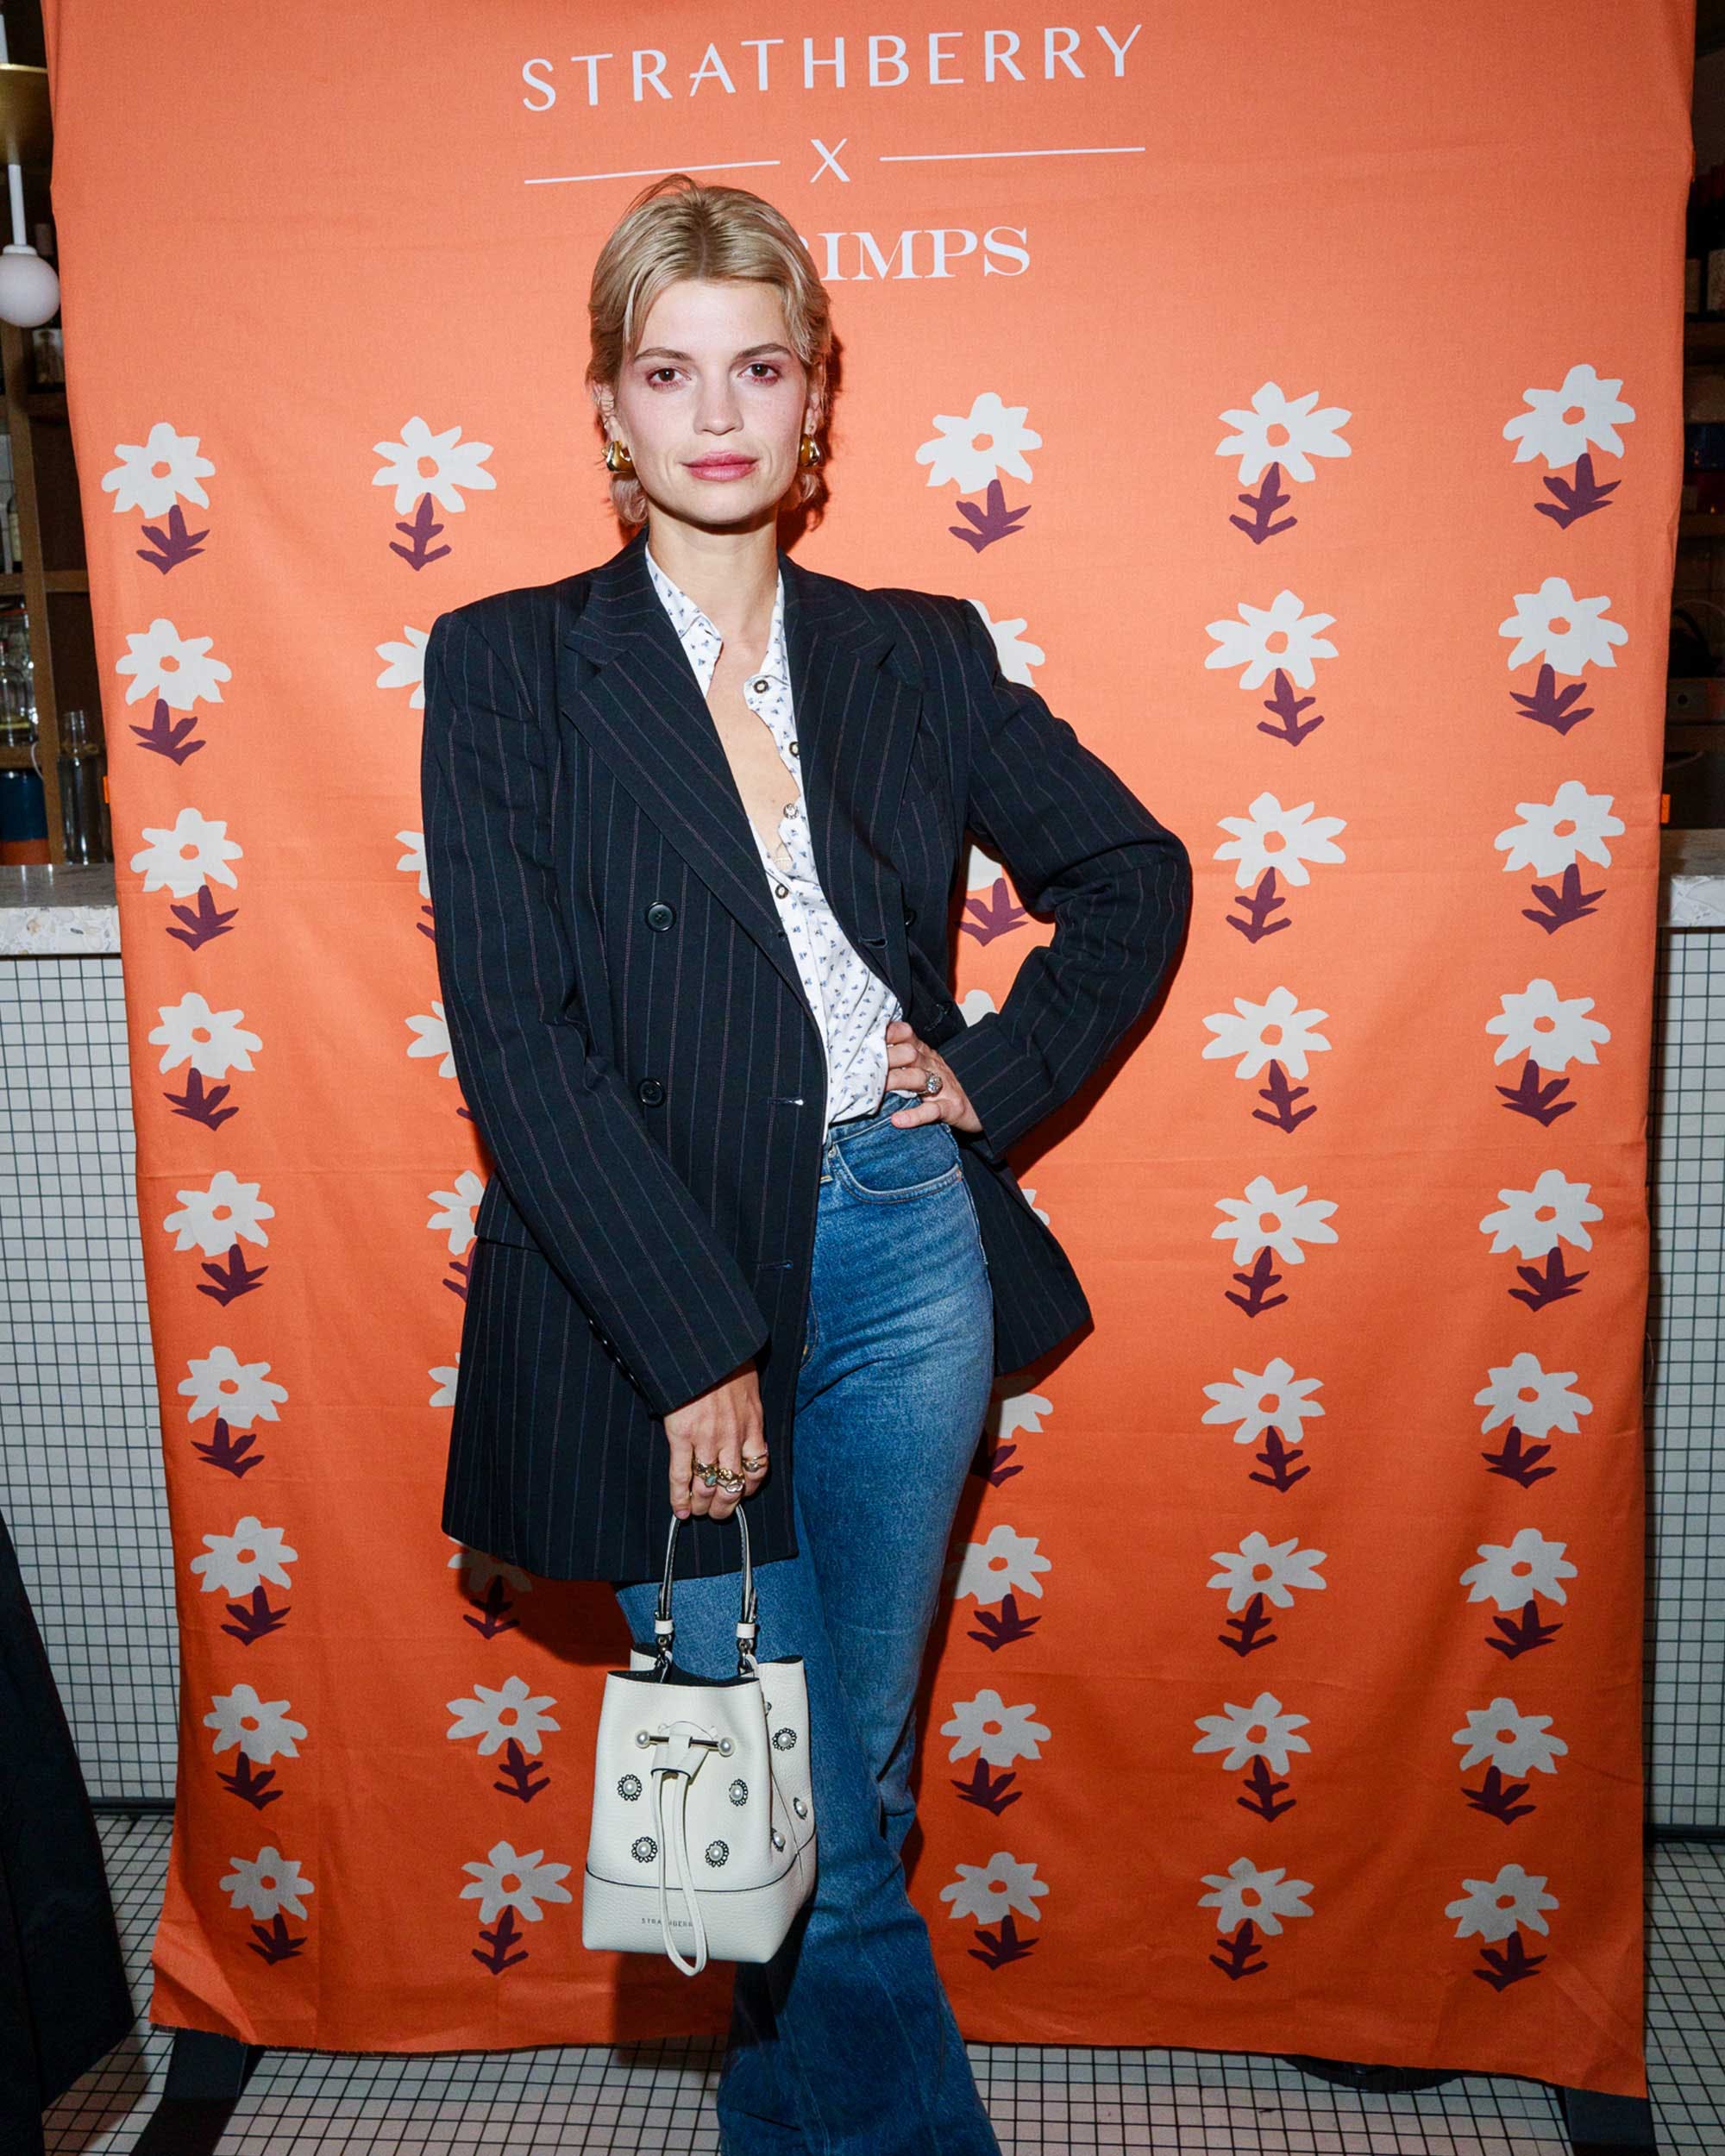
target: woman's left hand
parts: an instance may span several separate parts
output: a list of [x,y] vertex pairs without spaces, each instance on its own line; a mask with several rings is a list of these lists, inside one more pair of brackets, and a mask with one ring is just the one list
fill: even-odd
[[[886,1028],[888,1070],[887,1090],[912,1090],[919,1095],[915,1104],[894,1112],[889,1119],[897,1126],[906,1127],[939,1119],[966,1132],[981,1133],[982,1126],[960,1081],[936,1049],[916,1035],[906,1019],[889,1020]],[[924,1090],[929,1072],[938,1073],[942,1081],[939,1092],[931,1094]]]

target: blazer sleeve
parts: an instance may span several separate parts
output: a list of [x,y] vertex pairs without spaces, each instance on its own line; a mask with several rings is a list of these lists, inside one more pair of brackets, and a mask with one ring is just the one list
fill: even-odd
[[1032,688],[1005,679],[987,622],[969,600],[954,599],[980,694],[975,699],[965,821],[1006,867],[1027,907],[1055,915],[1052,939],[1028,952],[1003,1003],[941,1046],[940,1052],[961,1081],[984,1128],[967,1139],[997,1165],[1017,1138],[1074,1092],[1156,996],[1176,951],[1191,908],[1192,870],[1186,848]]
[[543,717],[530,707],[519,674],[463,608],[438,616],[425,646],[422,794],[436,950],[452,1054],[467,1104],[516,1205],[546,1256],[618,1354],[654,1413],[662,1416],[708,1388],[765,1343],[771,1328],[737,1261],[647,1128],[618,1071],[591,1047],[555,885],[549,806],[557,758]]

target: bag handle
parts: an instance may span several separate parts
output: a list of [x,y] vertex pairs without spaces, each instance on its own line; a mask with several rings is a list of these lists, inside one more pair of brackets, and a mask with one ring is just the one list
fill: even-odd
[[[737,1521],[742,1538],[740,1614],[736,1626],[739,1677],[753,1675],[758,1629],[756,1594],[747,1524],[743,1507],[739,1503],[731,1515]],[[682,1522],[674,1513],[670,1520],[664,1565],[654,1621],[656,1657],[655,1675],[662,1680],[668,1675],[672,1659],[675,1628],[672,1613],[673,1576],[676,1534]]]

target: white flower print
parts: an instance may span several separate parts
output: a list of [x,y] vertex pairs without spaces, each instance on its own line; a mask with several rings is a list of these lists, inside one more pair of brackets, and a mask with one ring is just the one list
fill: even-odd
[[403,830],[395,834],[397,840],[409,849],[396,863],[398,870],[417,875],[419,896],[429,899],[430,893],[423,832],[417,830]]
[[1033,680],[1032,668],[1044,662],[1046,654],[1042,647],[1026,639],[1021,633],[1028,626],[1026,617],[993,620],[982,603],[974,599],[969,602],[985,623],[994,642],[997,656],[1006,680],[1030,686]]
[[[967,848],[964,865],[966,893],[988,892],[1006,872],[1002,865],[989,856],[973,841]],[[972,998],[984,997],[985,991],[973,989],[967,993],[963,1004],[968,1012]],[[986,1008],[994,1009],[993,999],[987,999]]]
[[1465,1895],[1446,1905],[1445,1914],[1457,1920],[1457,1937],[1477,1934],[1488,1942],[1502,1941],[1523,1925],[1543,1934],[1550,1931],[1543,1912],[1559,1907],[1559,1898],[1546,1892],[1547,1880],[1545,1875],[1530,1875],[1519,1865],[1505,1864],[1493,1880],[1464,1878]]
[[304,1876],[298,1861],[284,1858],[273,1846],[266,1846],[251,1860],[233,1857],[229,1860],[234,1868],[220,1883],[235,1908],[243,1908],[255,1917],[267,1920],[285,1913],[302,1919],[307,1915],[303,1897],[315,1891],[313,1881]]
[[215,1346],[205,1359],[188,1358],[189,1377],[178,1385],[178,1393],[191,1401],[186,1420],[195,1422],[207,1413],[218,1413],[237,1427],[256,1420],[279,1420],[278,1404],[290,1397],[285,1388],[267,1377],[271,1366],[267,1361],[242,1365],[231,1347]]
[[231,679],[231,668],[224,662],[209,656],[213,637],[182,638],[172,620],[157,617],[144,633],[127,632],[128,655],[115,661],[114,672],[133,677],[126,696],[129,704],[147,697],[163,699],[172,711],[190,711],[199,701],[222,703],[220,683]]
[[117,515],[136,510],[151,517],[165,517],[178,499],[184,498],[204,509],[209,507],[209,498],[200,482],[216,470],[214,463],[200,453],[200,436],[181,435],[166,420],[155,422],[143,444],[116,443],[114,453],[120,461],[102,476],[101,487],[115,496],[113,509]]
[[1288,883],[1302,887],[1309,882],[1308,862],[1329,866],[1346,859],[1343,850],[1334,843],[1334,835],[1346,826],[1340,817],[1313,817],[1313,801],[1285,810],[1274,794],[1265,790],[1253,799],[1245,818],[1220,817],[1218,824],[1235,836],[1214,849],[1215,860],[1237,860],[1236,887],[1251,887],[1266,870],[1274,868]]
[[1463,1772],[1488,1761],[1504,1775],[1519,1776],[1535,1771],[1554,1775],[1556,1758],[1570,1750],[1565,1740],[1549,1734],[1552,1716],[1523,1714],[1514,1701],[1500,1695],[1484,1709],[1467,1709],[1465,1725],[1453,1733],[1453,1742],[1465,1748],[1458,1765]]
[[463,1571],[468,1576],[466,1583],[468,1593],[478,1595],[495,1579],[502,1579],[514,1593],[531,1593],[534,1582],[530,1574],[489,1554],[461,1545],[448,1559],[448,1568]]
[[1490,1368],[1488,1385],[1473,1396],[1474,1402],[1490,1409],[1480,1427],[1486,1433],[1502,1423],[1511,1421],[1526,1434],[1541,1439],[1560,1432],[1573,1434],[1579,1429],[1578,1416],[1591,1412],[1592,1401],[1571,1388],[1577,1372],[1546,1372],[1533,1352],[1519,1351],[1509,1364]]
[[230,1534],[204,1534],[205,1554],[189,1559],[189,1570],[200,1576],[204,1593],[222,1592],[238,1596],[250,1595],[264,1582],[285,1588],[292,1584],[286,1567],[298,1560],[298,1551],[285,1545],[280,1527],[264,1527],[256,1515],[247,1515],[237,1522]]
[[1492,1059],[1497,1064],[1525,1056],[1534,1057],[1542,1070],[1564,1070],[1571,1060],[1588,1065],[1597,1064],[1596,1044],[1612,1037],[1609,1027],[1587,1017],[1596,1001],[1590,995],[1562,1000],[1550,979],[1537,977],[1530,980],[1522,993],[1506,992],[1501,999],[1501,1014],[1486,1020],[1485,1031],[1502,1037]]
[[1192,1748],[1195,1752],[1223,1752],[1222,1766],[1230,1772],[1240,1770],[1254,1758],[1262,1758],[1278,1777],[1289,1774],[1291,1753],[1310,1752],[1308,1740],[1294,1733],[1308,1725],[1309,1717],[1286,1712],[1278,1698],[1266,1689],[1248,1707],[1225,1702],[1222,1714],[1196,1717],[1195,1726],[1205,1733]]
[[243,848],[226,837],[227,821],[207,819],[193,807],[181,808],[172,828],[145,827],[141,835],[147,843],[131,856],[130,869],[142,874],[144,892],[166,889],[177,899],[194,895],[206,882],[237,888],[237,880],[229,863],[243,856]]
[[1233,1012],[1218,1012],[1207,1015],[1202,1022],[1216,1037],[1201,1050],[1203,1059],[1237,1058],[1235,1075],[1243,1081],[1258,1076],[1272,1060],[1279,1062],[1291,1075],[1302,1079],[1309,1074],[1308,1054],[1329,1050],[1330,1040],[1314,1029],[1329,1013],[1320,1008],[1300,1009],[1293,989],[1280,984],[1260,1004],[1237,995]]
[[1038,1553],[1038,1538],[1020,1536],[1004,1522],[994,1526],[985,1542],[967,1544],[960,1563],[954,1599],[973,1596],[983,1606],[997,1602],[1009,1591],[1041,1596],[1043,1589],[1037,1575],[1051,1568],[1051,1560]]
[[296,1741],[307,1736],[306,1726],[288,1717],[289,1701],[264,1702],[250,1684],[242,1683],[229,1693],[212,1695],[212,1712],[203,1718],[204,1726],[216,1732],[211,1748],[216,1755],[237,1745],[247,1759],[265,1764],[279,1756],[293,1759],[299,1756]]
[[1053,1403],[1048,1397],[1034,1391],[1004,1395],[999,1404],[998,1432],[1002,1438],[1011,1438],[1021,1435],[1038,1435],[1043,1432],[1045,1418],[1053,1413]]
[[455,514],[465,510],[461,488],[480,491],[495,489],[496,477],[481,467],[492,452],[492,444],[474,440],[461,442],[461,428],[457,424],[435,435],[422,417],[416,416],[405,422],[399,442],[384,441],[373,444],[375,453],[386,461],[373,476],[373,486],[395,488],[394,506],[398,516],[411,513],[423,495],[430,494],[440,509]]
[[998,1921],[1012,1911],[1039,1921],[1037,1898],[1049,1892],[1049,1884],[1038,1879],[1035,1862],[1021,1863],[1007,1852],[998,1851],[982,1865],[957,1865],[957,1879],[940,1890],[940,1896],[952,1903],[949,1913],[952,1919],[969,1918],[983,1925]]
[[1295,480],[1309,481],[1315,476],[1312,456],[1348,457],[1352,446],[1336,431],[1353,416],[1349,409],[1336,407],[1314,409],[1319,393],[1315,389],[1290,400],[1276,382],[1268,380],[1253,393],[1250,409],[1225,409],[1219,417],[1238,430],[1217,444],[1217,456],[1240,456],[1239,479],[1243,486],[1254,483],[1273,462]]
[[375,646],[376,655],[386,661],[385,669],[375,677],[375,686],[390,689],[410,686],[413,692],[409,700],[410,710],[423,709],[424,703],[423,661],[430,632],[404,624],[405,641],[386,641]]
[[1581,780],[1571,779],[1561,783],[1550,803],[1527,801],[1515,804],[1519,821],[1496,836],[1494,848],[1505,852],[1505,873],[1531,868],[1540,874],[1554,874],[1584,859],[1605,867],[1610,865],[1612,856],[1606,839],[1624,833],[1626,824],[1613,813],[1613,795],[1590,793]]
[[1233,1381],[1206,1384],[1204,1392],[1214,1403],[1200,1419],[1206,1424],[1235,1423],[1235,1444],[1250,1445],[1275,1426],[1291,1444],[1303,1443],[1305,1420],[1325,1414],[1324,1407],[1311,1397],[1323,1383],[1320,1378],[1295,1378],[1294,1366],[1280,1357],[1273,1358],[1261,1374],[1235,1368]]
[[1295,1589],[1325,1589],[1327,1584],[1317,1570],[1328,1557],[1325,1551],[1299,1548],[1297,1535],[1273,1546],[1260,1531],[1252,1531],[1244,1537],[1236,1550],[1217,1551],[1210,1554],[1221,1569],[1207,1581],[1206,1586],[1227,1589],[1229,1614],[1239,1614],[1259,1594],[1279,1608],[1292,1607]]
[[989,1766],[1007,1767],[1019,1758],[1040,1759],[1039,1741],[1050,1738],[1050,1728],[1032,1719],[1036,1710],[1033,1703],[1008,1706],[997,1690],[985,1687],[970,1700],[954,1702],[953,1717],[942,1725],[941,1733],[954,1739],[948,1756],[952,1762],[977,1752]]
[[569,1864],[543,1861],[543,1850],[519,1855],[507,1840],[499,1840],[490,1848],[486,1860],[464,1863],[462,1869],[473,1876],[472,1883],[461,1889],[461,1898],[478,1898],[481,1923],[492,1924],[505,1906],[531,1922],[542,1920],[541,1902],[572,1902],[572,1893],[560,1883],[571,1869]]
[[474,1170],[465,1169],[457,1175],[454,1190],[429,1193],[430,1202],[436,1208],[426,1223],[430,1230],[447,1235],[449,1253],[454,1258],[462,1256],[473,1241],[474,1217],[486,1185]]
[[1203,1883],[1215,1890],[1199,1898],[1198,1906],[1216,1908],[1218,1934],[1231,1934],[1249,1917],[1260,1932],[1271,1936],[1281,1934],[1283,1917],[1308,1916],[1313,1913],[1303,1897],[1313,1890],[1311,1881],[1287,1878],[1285,1867],[1261,1869],[1242,1857],[1223,1875],[1203,1875]]
[[431,1367],[426,1374],[434,1381],[434,1389],[427,1401],[427,1405],[435,1407],[453,1408],[455,1400],[455,1389],[459,1374],[459,1355],[455,1364]]
[[526,1752],[540,1754],[542,1733],[560,1731],[561,1724],[545,1711],[556,1704],[555,1695],[535,1695],[520,1676],[511,1676],[498,1688],[476,1682],[472,1696],[450,1700],[446,1706],[456,1720],[446,1734],[451,1741],[479,1737],[478,1751],[481,1756],[490,1756],[511,1739]]
[[1469,1587],[1468,1602],[1492,1600],[1501,1610],[1519,1611],[1534,1596],[1565,1604],[1568,1596],[1560,1582],[1578,1576],[1578,1568],[1565,1558],[1565,1544],[1545,1539],[1535,1528],[1521,1528],[1508,1545],[1484,1543],[1476,1546],[1480,1562],[1462,1570],[1459,1583]]
[[1260,686],[1279,668],[1302,687],[1310,688],[1315,681],[1314,658],[1337,656],[1335,645],[1315,632],[1333,624],[1334,616],[1320,613],[1305,614],[1302,599],[1284,588],[1266,609],[1239,602],[1237,618],[1223,617],[1205,624],[1218,646],[1204,660],[1206,669],[1243,667],[1239,687],[1248,691]]
[[165,1073],[188,1061],[201,1077],[222,1078],[235,1070],[252,1071],[251,1051],[261,1050],[261,1037],[240,1025],[245,1013],[240,1009],[214,1012],[202,994],[191,990],[177,1005],[158,1006],[161,1024],[148,1033],[148,1042],[165,1050],[158,1068]]
[[405,1051],[410,1058],[441,1057],[438,1075],[446,1078],[456,1077],[456,1067],[450,1046],[444,1007],[441,1000],[432,1000],[430,1013],[412,1014],[405,1022],[417,1037]]
[[1563,674],[1579,675],[1590,666],[1615,667],[1611,647],[1628,642],[1628,629],[1605,617],[1612,600],[1605,595],[1584,599],[1576,597],[1565,578],[1547,576],[1537,592],[1514,594],[1515,611],[1499,624],[1499,636],[1517,639],[1506,662],[1512,670],[1535,658]]
[[1327,1219],[1337,1208],[1337,1201],[1308,1198],[1307,1184],[1279,1191],[1270,1178],[1259,1174],[1246,1185],[1242,1197],[1218,1199],[1215,1207],[1226,1217],[1211,1232],[1214,1238],[1233,1241],[1234,1262],[1244,1266],[1266,1246],[1289,1264],[1304,1263],[1304,1243],[1335,1243],[1339,1238]]
[[1571,367],[1561,386],[1554,391],[1531,386],[1523,392],[1528,410],[1515,414],[1502,428],[1503,437],[1516,442],[1515,461],[1521,463],[1540,455],[1553,468],[1567,467],[1591,446],[1621,457],[1624,448],[1616,423],[1632,422],[1637,416],[1633,407],[1621,401],[1622,378],[1602,379],[1590,364],[1579,363]]
[[179,1209],[168,1213],[162,1223],[164,1229],[177,1238],[174,1247],[178,1253],[198,1248],[209,1258],[224,1256],[238,1238],[267,1247],[270,1239],[262,1222],[275,1216],[275,1208],[260,1199],[260,1184],[242,1182],[228,1169],[216,1170],[206,1188],[191,1188],[176,1191]]
[[1586,1224],[1603,1219],[1603,1209],[1590,1201],[1590,1184],[1570,1181],[1555,1167],[1542,1170],[1531,1189],[1500,1188],[1501,1208],[1484,1216],[1478,1224],[1483,1232],[1493,1237],[1490,1250],[1494,1256],[1514,1248],[1523,1259],[1546,1256],[1561,1240],[1590,1250],[1593,1243]]
[[956,485],[963,494],[982,488],[1004,473],[1029,484],[1034,477],[1025,452],[1041,447],[1042,436],[1025,424],[1028,406],[1007,407],[995,392],[979,392],[968,416],[934,415],[935,436],[917,448],[915,461],[929,466],[929,486]]

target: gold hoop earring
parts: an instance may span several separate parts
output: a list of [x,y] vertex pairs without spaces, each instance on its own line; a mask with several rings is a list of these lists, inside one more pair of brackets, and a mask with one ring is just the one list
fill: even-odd
[[613,473],[632,473],[634,470],[631,454],[624,443],[614,437],[607,437],[603,460],[608,471]]
[[820,464],[824,453],[812,435],[805,432],[800,437],[798,462],[800,467],[809,468]]

